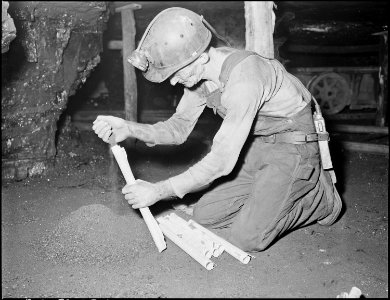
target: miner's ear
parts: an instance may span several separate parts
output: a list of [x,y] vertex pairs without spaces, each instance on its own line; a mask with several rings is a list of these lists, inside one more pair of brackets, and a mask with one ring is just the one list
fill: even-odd
[[209,60],[209,55],[205,52],[201,54],[198,59],[201,64],[204,64],[208,62]]

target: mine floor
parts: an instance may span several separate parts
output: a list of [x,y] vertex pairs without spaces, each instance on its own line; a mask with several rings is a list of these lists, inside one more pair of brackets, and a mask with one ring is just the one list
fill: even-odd
[[[167,239],[167,249],[159,253],[139,213],[128,206],[120,191],[125,183],[106,145],[90,131],[75,131],[67,138],[60,138],[55,168],[44,175],[17,182],[2,182],[2,297],[53,297],[57,298],[84,297],[323,297],[334,298],[342,292],[349,292],[353,286],[358,287],[367,298],[388,296],[388,156],[341,151],[333,148],[333,158],[338,180],[338,188],[345,205],[341,218],[331,228],[314,224],[290,233],[266,250],[258,253],[246,266],[226,253],[213,260],[217,266],[209,272]],[[192,135],[186,143],[180,146],[157,146],[150,149],[140,142],[126,149],[135,178],[155,182],[180,173],[203,156],[211,145],[207,130],[200,128],[201,133]],[[162,202],[150,208],[155,217],[172,212],[170,203]],[[184,201],[194,201],[198,195],[185,196]],[[224,232],[214,231],[222,236]]]

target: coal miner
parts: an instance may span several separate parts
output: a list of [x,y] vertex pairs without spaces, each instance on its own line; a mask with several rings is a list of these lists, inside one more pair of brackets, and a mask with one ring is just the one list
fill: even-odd
[[276,60],[263,57],[253,52],[224,47],[215,48],[209,45],[213,34],[218,34],[203,17],[187,9],[175,7],[161,11],[149,24],[137,48],[127,60],[142,72],[147,80],[158,83],[169,80],[172,85],[179,83],[184,86],[184,93],[174,113],[168,120],[151,124],[141,124],[111,116],[97,116],[92,129],[106,143],[112,133],[117,143],[131,137],[143,141],[149,146],[183,144],[193,129],[204,109],[210,108],[224,120],[213,139],[210,151],[198,162],[181,174],[156,183],[137,180],[135,184],[125,186],[122,191],[129,204],[134,208],[151,206],[158,201],[175,197],[181,198],[189,193],[203,189],[203,195],[193,207],[193,219],[199,223],[210,228],[227,228],[228,240],[245,251],[262,251],[282,235],[294,229],[316,222],[322,225],[332,225],[341,212],[342,202],[334,184],[335,178],[329,170],[325,170],[321,158],[320,143],[328,140],[328,135],[316,129],[311,94],[298,79],[286,71],[282,64]]

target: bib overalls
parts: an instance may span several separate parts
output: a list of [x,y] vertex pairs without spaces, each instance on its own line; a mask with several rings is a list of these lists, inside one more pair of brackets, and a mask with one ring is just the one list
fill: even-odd
[[[201,224],[214,228],[230,227],[228,240],[246,251],[260,251],[265,249],[277,238],[291,230],[317,221],[321,224],[328,225],[327,217],[332,213],[337,216],[341,209],[341,201],[328,173],[323,170],[321,166],[318,144],[315,139],[310,140],[315,132],[311,107],[309,102],[304,109],[291,117],[276,117],[262,116],[260,110],[255,121],[257,130],[249,137],[242,150],[238,161],[231,174],[214,181],[194,207],[194,219]],[[217,91],[207,96],[207,106],[212,108],[223,118],[225,111],[220,102],[220,95]],[[223,70],[220,78],[227,78],[229,72],[240,59],[233,59],[229,66]],[[334,212],[334,202],[339,200],[338,212]],[[299,138],[303,134],[307,138]]]

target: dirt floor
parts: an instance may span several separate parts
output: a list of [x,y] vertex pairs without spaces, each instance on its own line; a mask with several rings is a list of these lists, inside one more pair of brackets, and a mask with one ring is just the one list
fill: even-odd
[[[315,224],[288,234],[268,249],[259,253],[246,266],[226,253],[212,259],[217,266],[209,272],[167,238],[167,249],[159,254],[140,214],[129,207],[120,191],[125,183],[107,146],[90,131],[74,132],[59,138],[55,169],[44,176],[31,178],[18,182],[2,182],[2,297],[9,297],[191,297],[327,297],[334,298],[342,292],[349,292],[354,285],[368,298],[388,296],[388,156],[332,150],[339,182],[338,187],[345,205],[342,217],[331,228]],[[202,157],[211,145],[206,133],[195,134],[183,145],[174,147],[160,146],[149,148],[139,142],[127,151],[129,160],[136,178],[155,182],[179,173]],[[168,202],[159,203],[150,209],[155,216],[173,212]],[[185,197],[185,201],[192,201],[197,195]],[[222,236],[223,232],[214,231]],[[179,216],[186,216],[176,211]]]

